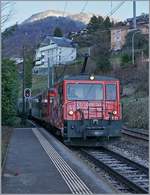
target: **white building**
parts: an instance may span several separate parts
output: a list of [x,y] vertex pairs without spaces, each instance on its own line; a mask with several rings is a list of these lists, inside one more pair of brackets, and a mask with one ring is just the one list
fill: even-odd
[[46,71],[47,73],[48,63],[48,55],[49,57],[49,62],[50,66],[54,66],[53,65],[57,66],[61,64],[63,65],[68,64],[72,62],[76,59],[76,49],[75,45],[72,40],[70,40],[64,37],[55,37],[47,36],[44,40],[40,45],[40,46],[36,51],[36,55],[35,59],[36,61],[35,66],[33,69],[33,73],[44,72]]

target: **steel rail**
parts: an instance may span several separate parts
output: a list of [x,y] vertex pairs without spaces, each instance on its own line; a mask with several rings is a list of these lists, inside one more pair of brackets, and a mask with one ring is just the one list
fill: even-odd
[[141,133],[139,130],[133,129],[129,129],[125,127],[124,126],[121,130],[122,133],[129,136],[133,137],[137,139],[140,139],[145,141],[149,141],[149,137],[148,133],[147,133],[144,131],[143,133],[141,129]]
[[[148,175],[149,169],[137,163],[132,161],[125,157],[119,154],[107,149],[103,147],[99,148],[101,149],[96,149],[92,150],[88,149],[81,149],[81,153],[96,165],[101,168],[102,168],[106,171],[111,175],[112,175],[118,180],[130,189],[137,193],[148,193]],[[147,185],[146,183],[147,181]]]

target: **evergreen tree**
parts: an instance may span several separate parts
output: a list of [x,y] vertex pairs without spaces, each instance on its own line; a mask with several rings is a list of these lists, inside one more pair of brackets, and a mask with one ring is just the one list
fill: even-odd
[[88,25],[87,26],[88,31],[91,33],[97,31],[95,30],[100,30],[100,29],[102,30],[107,29],[111,27],[112,27],[113,23],[114,22],[111,22],[109,17],[106,17],[105,21],[104,18],[101,16],[96,17],[95,15],[93,16],[92,16]]
[[98,29],[99,25],[98,22],[98,18],[94,15],[93,15],[90,20],[89,24],[87,26],[88,32],[93,32]]
[[104,21],[104,27],[107,29],[111,27],[112,25],[112,24],[109,17],[107,16],[105,20]]
[[[97,66],[96,71],[107,72],[111,70],[111,65],[109,60],[110,58],[110,31],[106,32],[102,32],[100,29],[99,31],[95,32],[95,39],[94,44],[95,42],[95,46],[94,50],[95,50],[94,56],[96,56],[96,58],[95,58]],[[98,40],[97,42],[95,41]]]
[[93,51],[92,57],[93,55],[93,60],[95,61],[97,66],[96,71],[100,71],[105,72],[110,71],[112,67],[111,68],[110,57],[110,52],[111,42],[110,37],[111,39],[110,29],[112,25],[113,27],[113,22],[111,22],[109,17],[106,17],[105,21],[104,18],[101,16],[96,17],[95,15],[93,16],[92,16],[88,25],[87,24],[88,33],[85,38],[81,35],[82,36],[77,37],[75,41],[81,46],[92,47],[92,53]]
[[6,30],[2,33],[2,37],[3,39],[9,37],[7,36],[12,36],[14,32],[18,29],[18,25],[16,22],[16,24],[10,27],[5,29]]
[[104,27],[104,20],[102,16],[98,16],[97,20],[98,24],[98,29],[103,29]]
[[18,89],[19,85],[18,84],[18,79],[17,68],[15,62],[8,59],[2,59],[2,125],[13,125],[15,121],[17,111],[17,107]]
[[62,37],[63,35],[63,34],[60,28],[58,27],[56,27],[54,31],[53,35],[57,37]]

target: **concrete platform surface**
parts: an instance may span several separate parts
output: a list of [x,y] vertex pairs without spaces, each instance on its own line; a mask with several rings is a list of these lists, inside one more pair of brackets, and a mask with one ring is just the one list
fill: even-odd
[[14,129],[14,131],[10,143],[6,162],[3,174],[2,181],[2,193],[7,193],[11,194],[14,193],[19,194],[24,193],[45,194],[49,193],[50,194],[89,194],[116,193],[104,180],[99,178],[65,146],[57,140],[51,135],[42,128],[25,128],[19,129]]

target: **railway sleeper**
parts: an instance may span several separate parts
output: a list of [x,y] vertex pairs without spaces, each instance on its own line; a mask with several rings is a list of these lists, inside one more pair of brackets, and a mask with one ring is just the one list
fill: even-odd
[[[147,175],[143,174],[141,174],[140,177],[145,178],[146,177],[147,179]],[[130,177],[134,177],[134,175],[130,175],[132,176]],[[139,177],[139,175],[135,175],[135,176]]]
[[138,179],[133,180],[138,183],[139,182],[143,182],[141,183],[146,182],[150,182],[146,179],[140,179],[142,180]]
[[129,187],[127,188],[130,188],[137,193],[148,193],[148,191],[144,188],[140,186],[139,186],[134,182],[127,177],[126,177],[122,174],[115,170],[111,167],[107,165],[103,162],[100,161],[94,157],[94,156],[87,152],[83,150],[82,149],[82,153],[86,155],[90,160],[94,161],[94,163],[98,166],[99,166],[103,168],[111,174],[114,175],[117,179],[123,183]]
[[113,160],[105,160],[107,164],[111,163],[109,164],[118,163],[119,163],[119,161]]
[[[109,164],[112,166],[110,167],[117,167],[119,168],[120,166],[121,170],[123,168],[128,168],[128,166],[124,164],[112,164],[113,163]],[[105,162],[105,161],[104,160],[104,162]],[[107,162],[107,164],[108,164],[108,163]],[[119,167],[118,167],[118,166],[119,166]]]

